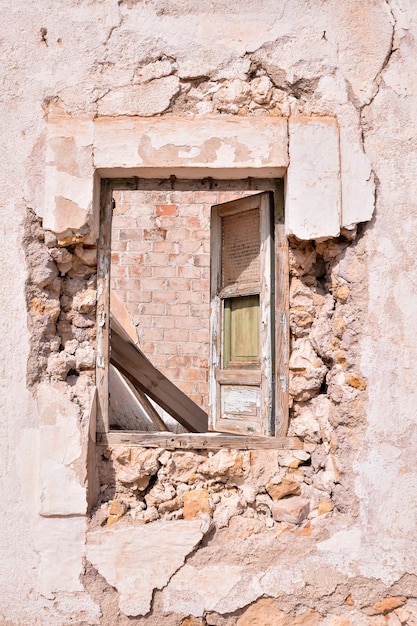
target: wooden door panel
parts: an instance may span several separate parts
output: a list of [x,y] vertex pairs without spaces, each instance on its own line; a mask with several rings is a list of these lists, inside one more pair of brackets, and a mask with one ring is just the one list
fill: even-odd
[[273,195],[268,192],[212,207],[211,252],[211,294],[210,425],[210,429],[245,434],[273,434],[273,384],[272,369],[273,347],[273,312],[272,308],[273,288],[272,266],[273,242]]

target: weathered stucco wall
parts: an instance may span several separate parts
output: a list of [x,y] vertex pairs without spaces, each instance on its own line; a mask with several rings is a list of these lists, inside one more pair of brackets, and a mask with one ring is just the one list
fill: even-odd
[[[140,2],[132,0],[76,3],[68,0],[57,5],[44,2],[2,5],[2,114],[0,118],[2,150],[2,326],[0,455],[2,501],[0,622],[9,625],[175,624],[380,625],[417,624],[417,564],[414,541],[417,507],[415,384],[417,358],[415,257],[417,252],[415,190],[417,9],[405,0],[286,2]],[[331,399],[333,438],[301,431],[325,418],[324,411],[307,421],[301,396],[295,403],[292,427],[307,440],[306,457],[293,462],[281,452],[222,453],[204,458],[193,452],[188,461],[162,449],[154,453],[100,450],[101,504],[91,522],[87,516],[87,477],[92,494],[93,471],[87,475],[88,431],[94,376],[96,215],[93,210],[94,170],[170,167],[171,161],[204,171],[205,161],[248,171],[248,153],[234,140],[241,127],[255,168],[287,168],[287,233],[305,240],[341,236],[335,243],[293,244],[301,252],[292,262],[294,312],[305,296],[308,315],[320,317],[307,292],[295,289],[301,275],[312,293],[319,283],[333,301],[327,320],[334,345],[326,345],[326,332],[315,345],[326,366],[326,387],[316,392]],[[288,470],[318,512],[317,475],[326,473],[330,508],[286,523],[268,512],[272,507],[266,482],[279,483]],[[146,496],[162,519],[143,519],[141,500],[123,480],[122,470],[152,482]],[[192,141],[171,126],[172,120],[189,121]],[[225,120],[221,138],[214,141],[207,129],[218,120]],[[174,482],[178,509],[161,506]],[[293,319],[294,342],[303,340],[302,315]],[[307,268],[314,252],[327,269]],[[322,173],[314,188],[311,183],[314,171]],[[259,146],[250,128],[259,127]]]

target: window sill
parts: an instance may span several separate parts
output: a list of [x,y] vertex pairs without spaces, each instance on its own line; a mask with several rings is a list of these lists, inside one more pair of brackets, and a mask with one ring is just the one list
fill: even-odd
[[212,432],[179,434],[167,433],[153,433],[134,431],[114,431],[110,432],[97,434],[97,443],[104,445],[123,445],[144,447],[172,449],[217,449],[226,448],[246,450],[261,449],[285,449],[294,450],[303,449],[303,441],[297,437],[269,437],[238,435]]

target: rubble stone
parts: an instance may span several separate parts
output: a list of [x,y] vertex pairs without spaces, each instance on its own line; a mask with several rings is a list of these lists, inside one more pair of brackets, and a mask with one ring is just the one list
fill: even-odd
[[211,515],[212,513],[212,507],[208,491],[204,490],[195,490],[191,491],[187,491],[184,495],[184,505],[183,514],[185,520],[190,520],[198,517],[200,513]]
[[310,502],[298,496],[294,496],[275,501],[272,503],[272,514],[275,520],[281,522],[286,522],[292,524],[300,524],[305,519],[306,519],[310,511]]
[[391,596],[393,597],[388,597],[374,604],[373,606],[366,609],[366,613],[369,615],[384,615],[400,607],[406,603],[407,599],[405,596]]
[[295,617],[288,615],[283,611],[279,609],[278,603],[272,598],[261,598],[247,608],[237,621],[237,626],[317,626],[321,621],[321,615],[315,611],[309,610],[301,613]]
[[223,85],[214,95],[213,100],[217,108],[221,111],[236,114],[241,106],[247,102],[250,92],[250,88],[246,82],[237,78]]
[[309,340],[305,339],[299,339],[294,342],[289,364],[290,370],[290,392],[294,399],[298,401],[306,401],[319,391],[324,378],[327,372],[327,369],[323,362],[313,349]]
[[251,81],[250,86],[252,97],[254,101],[258,104],[266,104],[270,102],[272,94],[272,83],[268,76],[262,76],[255,79]]
[[292,495],[297,495],[297,496],[301,494],[301,487],[299,482],[289,477],[285,476],[279,484],[275,484],[272,482],[267,483],[266,490],[273,500],[279,500],[287,496]]

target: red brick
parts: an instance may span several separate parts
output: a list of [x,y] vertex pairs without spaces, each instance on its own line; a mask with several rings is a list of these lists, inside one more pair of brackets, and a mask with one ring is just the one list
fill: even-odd
[[201,221],[199,215],[189,215],[185,220],[185,225],[187,229],[193,230],[199,228],[201,228]]
[[162,217],[156,218],[156,222],[158,225],[160,227],[167,230],[167,233],[174,229],[179,229],[184,227],[183,221],[176,217],[166,216],[168,217]]
[[151,302],[149,303],[140,303],[138,306],[138,313],[141,315],[148,315],[152,316],[159,315],[166,315],[166,303],[159,303]]
[[149,265],[154,266],[165,266],[169,265],[169,255],[166,253],[161,252],[159,253],[154,252],[148,255],[148,261]]
[[154,266],[150,268],[152,272],[152,276],[157,277],[159,277],[172,278],[176,276],[176,267],[172,265],[167,265],[165,266]]
[[128,276],[128,270],[126,267],[120,266],[112,266],[111,269],[111,278],[112,282],[117,278],[124,278]]
[[199,317],[202,319],[208,319],[209,315],[209,307],[205,304],[194,304],[190,305],[190,314],[193,316]]
[[127,302],[133,302],[137,303],[142,302],[151,302],[152,298],[152,292],[140,289],[131,289],[127,291]]
[[[204,396],[202,397],[208,397],[208,384],[206,383],[198,383],[197,386],[198,391]],[[207,372],[207,379],[208,377],[208,370]]]
[[128,240],[127,243],[127,248],[129,252],[147,252],[149,249],[149,243],[148,241],[144,241],[142,236],[140,236],[140,237]]
[[191,265],[183,265],[177,267],[177,274],[178,276],[182,276],[188,278],[198,278],[202,277],[202,274],[204,270],[201,268],[196,268],[195,266]]
[[177,210],[177,205],[175,204],[161,204],[156,206],[156,215],[159,216],[176,216],[178,211]]
[[182,316],[189,315],[189,311],[190,309],[189,305],[185,304],[171,304],[171,305],[167,307],[167,314],[171,315],[172,316]]
[[199,204],[191,202],[189,203],[185,203],[180,205],[180,211],[179,211],[181,218],[185,218],[191,216],[200,215],[204,215],[204,205],[200,203]]
[[125,251],[127,248],[127,242],[125,241],[119,241],[118,239],[112,241],[112,250],[117,252],[121,251]]
[[193,342],[197,342],[203,344],[207,343],[209,340],[209,333],[208,329],[206,330],[199,328],[201,329],[195,330],[191,330],[189,340]]
[[163,341],[158,344],[157,352],[161,354],[169,355],[173,355],[177,354],[178,343],[174,342]]
[[177,327],[173,329],[168,329],[164,331],[164,341],[178,342],[183,341],[189,341],[189,334],[188,330],[182,329],[178,329]]
[[132,265],[128,267],[128,276],[131,277],[147,277],[151,276],[152,268],[149,266],[140,265],[134,266],[136,265]]
[[135,218],[131,216],[126,215],[119,215],[113,216],[112,225],[112,229],[128,229],[137,227],[137,223]]
[[[208,357],[207,355],[204,359],[201,355],[202,355],[202,351],[201,350],[198,356],[193,356],[191,360],[192,366],[195,367],[203,369],[207,369],[208,367]],[[205,347],[204,353],[208,353],[208,346],[204,346],[204,349]]]
[[175,304],[177,301],[177,294],[174,292],[170,290],[165,290],[163,291],[157,291],[153,292],[152,297],[152,301],[155,302],[163,302],[171,304]]
[[184,355],[174,355],[167,360],[167,367],[180,367],[182,368],[190,366],[191,360],[192,359],[188,356]]
[[202,254],[200,255],[195,255],[194,258],[194,265],[198,267],[208,267],[210,264],[210,258],[208,254]]
[[183,266],[189,264],[193,264],[193,256],[189,254],[169,254],[169,263],[173,263],[177,265],[178,266]]
[[159,278],[151,277],[149,278],[144,278],[142,282],[142,285],[144,289],[152,291],[161,291],[166,289],[166,280],[163,278]]
[[141,279],[137,278],[133,279],[125,278],[119,278],[121,279],[117,279],[117,290],[128,291],[128,292],[133,290],[140,291],[142,286],[142,284]]
[[239,199],[245,197],[254,193],[260,193],[257,191],[252,192],[232,191],[221,191],[218,195],[218,204],[228,202]]
[[206,377],[204,370],[199,369],[195,368],[185,368],[183,371],[183,378],[184,380],[193,381],[205,381],[205,377]]
[[195,388],[193,382],[189,381],[178,381],[178,386],[183,392],[189,396],[191,396]]
[[166,194],[166,201],[172,202],[181,205],[185,204],[189,204],[193,202],[193,193],[195,192],[189,191],[173,191]]
[[163,341],[164,329],[156,328],[144,328],[144,330],[143,334],[145,339],[158,345],[158,342]]
[[201,243],[200,241],[192,239],[188,239],[181,242],[179,242],[179,253],[194,254],[200,251]]
[[174,328],[174,320],[172,317],[168,316],[153,316],[153,326],[156,328]]
[[175,323],[175,328],[196,329],[201,329],[202,324],[202,320],[197,317],[188,316],[184,317],[180,317],[176,318]]
[[188,229],[184,228],[172,228],[166,231],[166,239],[171,241],[180,242],[187,239],[189,237],[189,233]]
[[118,232],[118,236],[117,238],[122,241],[127,241],[142,240],[143,238],[143,229],[139,228],[130,228],[128,229],[120,229]]
[[140,344],[141,349],[145,355],[153,355],[155,352],[155,344],[151,342],[141,341]]
[[196,342],[184,342],[178,345],[178,354],[183,355],[187,355],[192,356],[199,353],[201,349],[201,344]]
[[190,289],[190,283],[191,283],[190,279],[182,277],[177,277],[179,278],[171,278],[167,280],[167,288],[170,289],[178,291],[185,291]]
[[153,240],[151,241],[160,240],[165,240],[168,236],[168,231],[166,229],[158,227],[156,229],[155,227],[151,229],[144,229],[143,234],[143,239],[146,240]]
[[178,303],[183,304],[201,304],[203,301],[203,294],[199,292],[187,291],[178,292],[177,297]]
[[175,383],[176,384],[179,379],[180,381],[181,375],[181,369],[177,368],[166,368],[162,362],[159,365],[159,369],[168,377],[170,381]]
[[159,191],[151,191],[149,192],[144,192],[145,197],[145,201],[154,204],[165,203],[167,200],[167,192]]
[[135,316],[138,320],[138,329],[142,338],[142,332],[144,329],[148,329],[153,327],[153,316],[150,314],[139,313],[137,309]]
[[197,203],[210,204],[214,204],[218,203],[218,192],[216,191],[195,191],[194,194],[194,202]]
[[208,292],[209,292],[210,288],[210,281],[207,279],[193,279],[191,282],[191,288],[193,291]]
[[144,254],[130,253],[129,253],[122,255],[123,265],[142,265],[144,262]]
[[171,253],[176,251],[175,249],[177,245],[175,242],[169,241],[163,240],[165,241],[154,241],[152,245],[152,248],[153,252],[158,252]]

